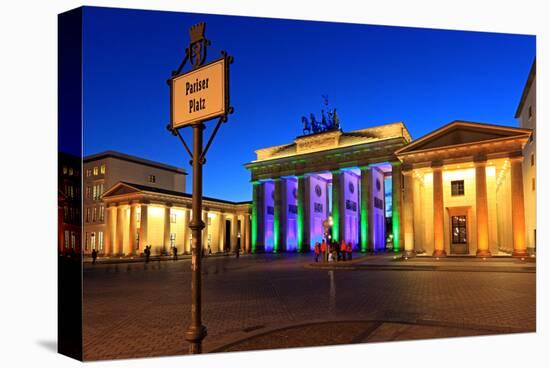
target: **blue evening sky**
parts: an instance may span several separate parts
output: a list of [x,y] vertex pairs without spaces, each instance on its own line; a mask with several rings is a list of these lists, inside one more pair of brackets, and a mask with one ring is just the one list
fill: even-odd
[[[190,172],[189,159],[181,143],[165,129],[169,119],[169,90],[165,81],[181,61],[188,42],[188,27],[201,21],[207,22],[206,35],[212,42],[208,59],[218,58],[220,50],[226,50],[236,59],[231,68],[230,96],[235,112],[219,131],[209,152],[204,170],[204,195],[238,201],[251,199],[250,175],[243,164],[255,159],[255,149],[292,142],[302,131],[301,116],[314,112],[318,117],[323,106],[321,95],[328,94],[330,103],[339,111],[343,130],[348,131],[403,120],[413,137],[417,138],[455,119],[518,126],[514,116],[530,67],[535,57],[535,36],[318,22],[86,7],[84,13],[84,155],[107,150],[114,150],[181,167]],[[215,122],[211,121],[205,131],[206,138],[211,132]],[[186,140],[191,143],[190,129],[183,129]],[[187,191],[191,192],[191,174],[187,181]]]

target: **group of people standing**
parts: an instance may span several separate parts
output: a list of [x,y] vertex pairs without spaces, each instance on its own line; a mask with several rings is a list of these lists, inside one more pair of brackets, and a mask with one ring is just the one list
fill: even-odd
[[352,251],[353,251],[351,242],[345,243],[344,239],[339,243],[335,241],[327,242],[324,240],[320,243],[316,242],[314,247],[315,261],[317,263],[321,254],[323,262],[327,262],[352,260]]

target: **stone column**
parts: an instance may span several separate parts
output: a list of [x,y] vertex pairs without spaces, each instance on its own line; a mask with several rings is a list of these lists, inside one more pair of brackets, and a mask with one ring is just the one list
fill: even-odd
[[114,254],[117,255],[122,255],[123,253],[123,245],[124,235],[123,237],[124,229],[124,209],[122,205],[118,205],[117,210],[116,237],[117,241],[115,250]]
[[249,227],[250,229],[249,222],[249,218],[248,214],[244,214],[246,215],[243,215],[243,232],[241,238],[243,249],[245,253],[249,253]]
[[305,179],[304,175],[298,175],[297,178],[297,205],[298,209],[297,218],[297,247],[299,252],[305,251],[307,247],[306,244],[307,235],[306,234],[309,228],[306,220],[305,199]]
[[361,176],[360,180],[361,188],[360,192],[361,196],[360,201],[360,243],[361,252],[365,252],[369,250],[374,250],[373,233],[373,211],[371,211],[370,205],[372,201],[372,170],[368,165],[360,168],[361,172]]
[[341,170],[331,170],[332,178],[332,218],[333,222],[331,238],[333,240],[340,242],[341,238],[341,234],[343,234],[343,216],[340,214],[344,212],[344,208],[341,208],[341,192],[340,188],[341,176]]
[[281,252],[282,246],[282,233],[285,226],[282,222],[282,198],[281,193],[284,182],[279,178],[275,178],[274,181],[274,253],[278,253]]
[[137,220],[136,215],[136,205],[132,204],[130,206],[130,216],[129,237],[128,248],[126,252],[126,255],[131,256],[133,256],[136,248],[136,243],[135,245],[136,239]]
[[402,171],[404,178],[403,207],[403,224],[404,244],[405,256],[410,257],[414,256],[414,217],[413,213],[414,207],[413,190],[414,180],[411,169],[407,167],[407,169]]
[[256,181],[253,184],[253,196],[252,219],[251,231],[252,231],[251,237],[252,253],[264,251],[265,241],[264,226],[264,187],[262,182]]
[[226,246],[225,243],[225,221],[226,221],[224,213],[220,213],[220,218],[218,226],[219,236],[219,251],[222,252],[224,251]]
[[482,257],[492,256],[489,249],[489,238],[488,215],[487,183],[486,180],[486,160],[482,159],[475,159],[476,199],[477,242],[477,250],[476,255]]
[[231,252],[235,254],[237,243],[238,222],[238,218],[237,214],[234,214],[231,220],[231,238],[230,236],[231,244]]
[[209,230],[208,217],[208,211],[204,210],[203,211],[203,217],[202,219],[205,225],[203,232],[202,239],[203,237],[203,246],[202,244],[203,249],[205,252],[205,254],[208,254],[208,234]]
[[393,247],[394,252],[399,252],[397,251],[403,250],[404,241],[403,236],[403,232],[401,228],[402,221],[401,200],[401,194],[402,196],[401,188],[401,184],[402,180],[401,176],[401,163],[398,161],[392,163],[392,225]]
[[191,253],[191,249],[190,238],[191,231],[189,227],[191,212],[189,209],[185,208],[184,211],[184,240],[183,251],[186,255]]
[[146,245],[148,245],[148,233],[147,229],[148,223],[148,208],[147,204],[141,204],[140,209],[140,230],[139,245],[139,249],[138,254],[144,251]]
[[105,208],[105,238],[104,255],[107,256],[112,254],[114,247],[116,236],[116,209],[111,206]]
[[511,177],[512,217],[513,252],[513,256],[522,257],[527,256],[526,245],[524,202],[523,184],[522,159],[521,153],[516,156],[510,158],[511,169],[510,173]]
[[163,245],[164,249],[167,254],[171,254],[172,250],[170,246],[170,241],[171,221],[171,217],[170,219],[171,211],[171,206],[167,205],[164,209],[163,238]]
[[433,177],[433,207],[434,225],[433,229],[434,233],[434,250],[433,255],[437,257],[446,256],[446,253],[444,245],[444,214],[443,191],[442,168],[441,163],[432,163]]

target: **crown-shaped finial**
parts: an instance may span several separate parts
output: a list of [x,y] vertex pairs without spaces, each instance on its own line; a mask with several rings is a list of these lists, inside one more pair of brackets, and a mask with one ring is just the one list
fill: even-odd
[[197,24],[190,27],[189,32],[190,38],[190,42],[193,43],[201,41],[204,39],[205,26],[205,22],[202,22]]

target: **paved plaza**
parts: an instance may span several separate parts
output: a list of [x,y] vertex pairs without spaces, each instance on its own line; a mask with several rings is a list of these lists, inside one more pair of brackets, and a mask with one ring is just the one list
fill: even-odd
[[[535,263],[508,258],[497,258],[486,261],[475,259],[451,259],[439,260],[419,257],[408,261],[396,260],[390,255],[358,257],[348,267],[311,265],[311,255],[268,255],[233,257],[210,257],[203,261],[203,322],[209,330],[203,345],[204,352],[232,351],[273,348],[314,346],[344,343],[374,342],[452,336],[466,336],[513,332],[535,331]],[[84,360],[162,356],[188,353],[184,334],[190,319],[190,260],[176,261],[153,261],[149,263],[109,263],[84,266]]]

